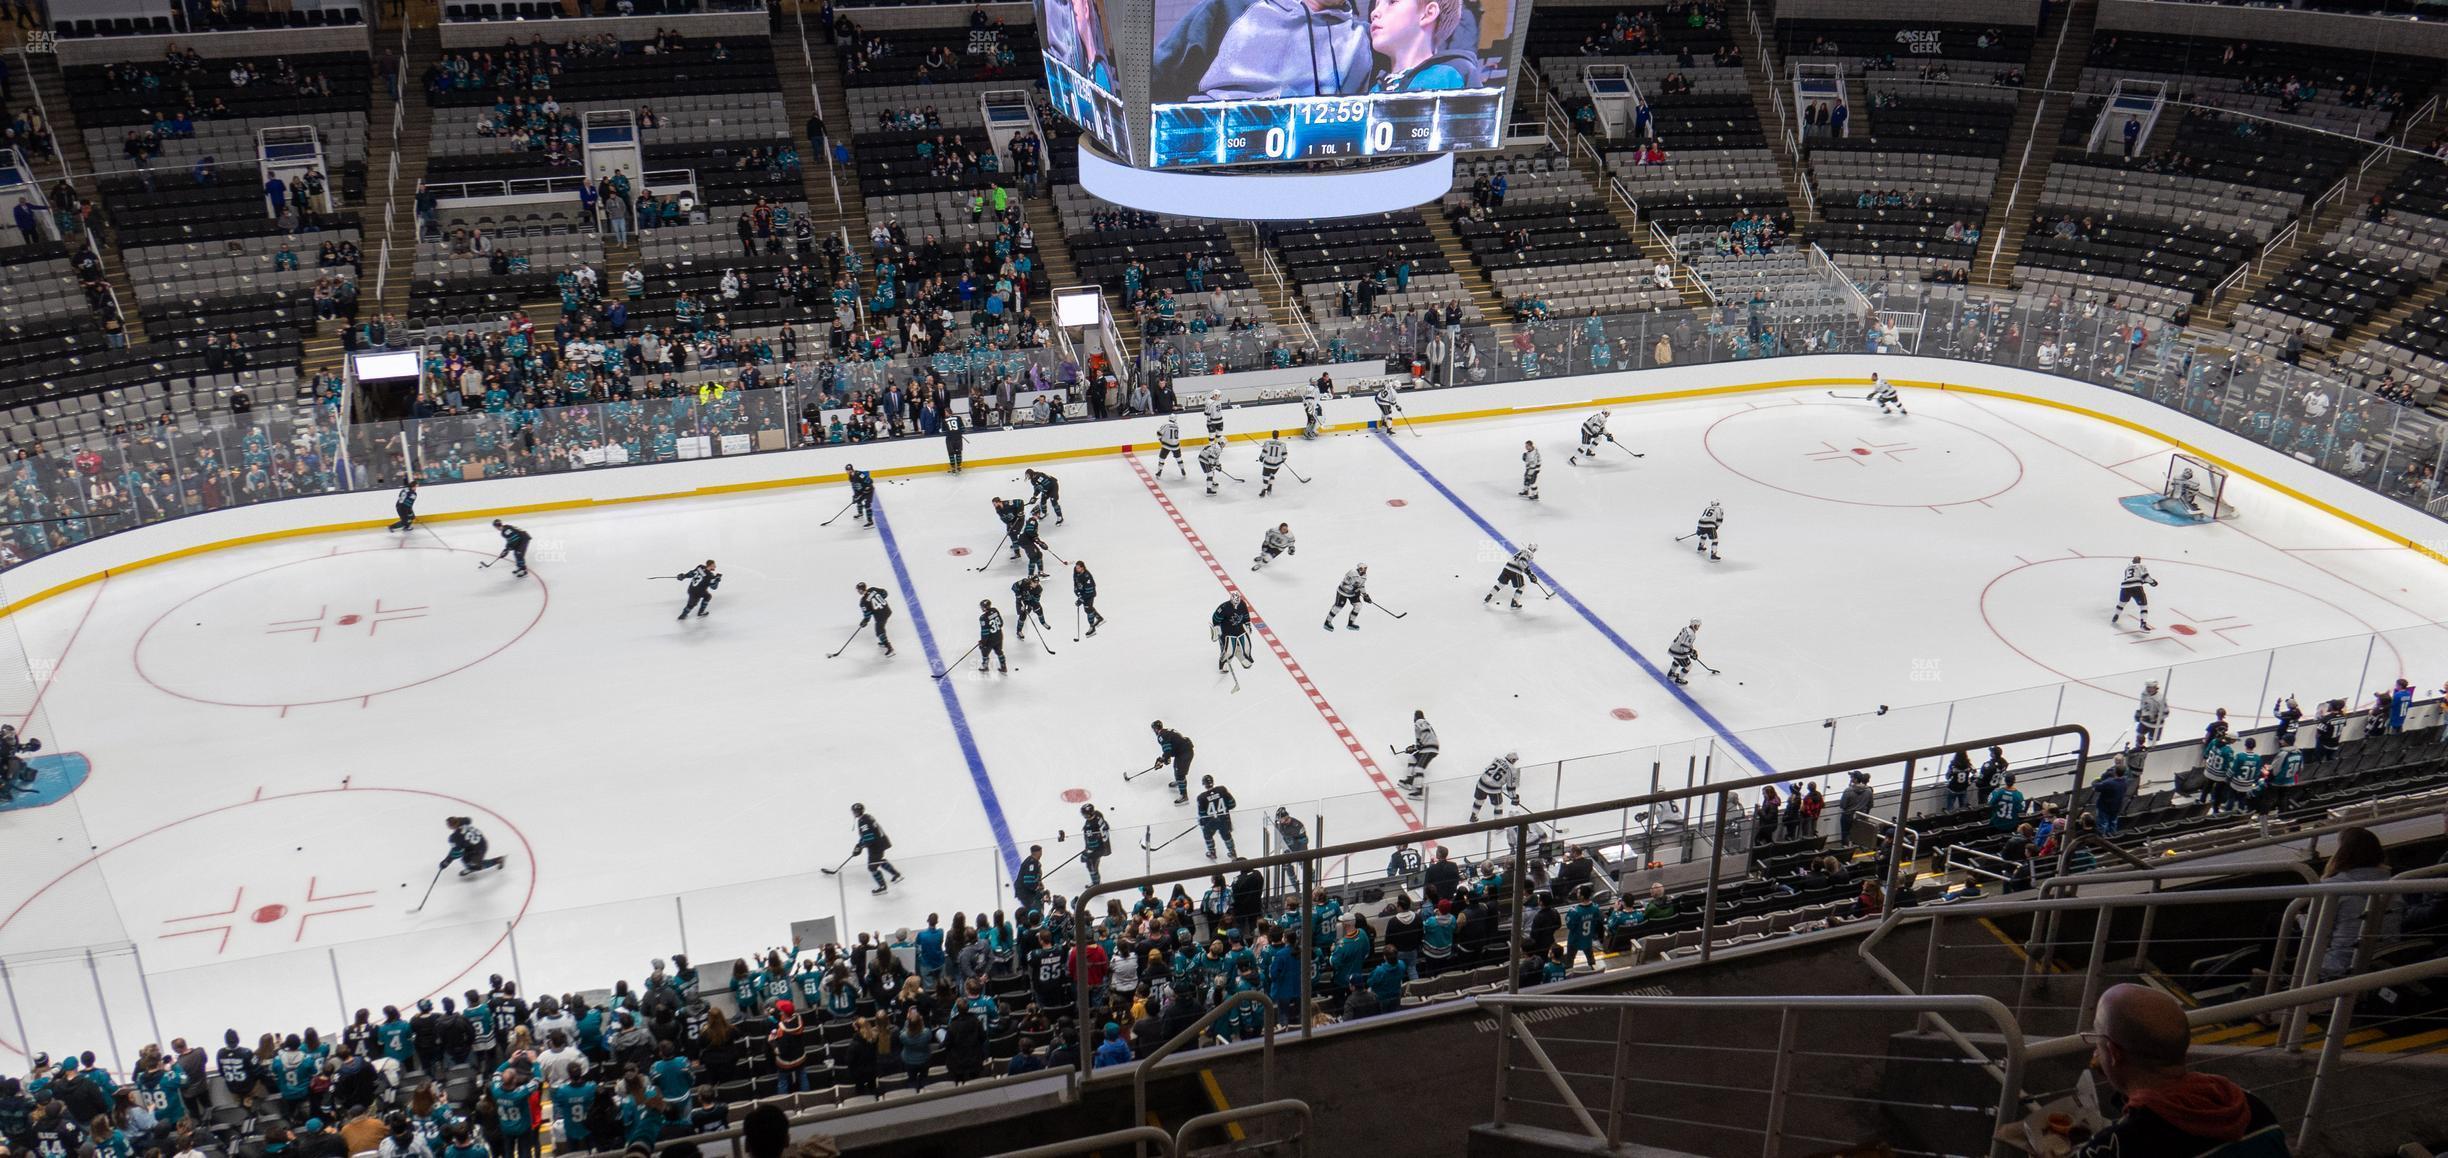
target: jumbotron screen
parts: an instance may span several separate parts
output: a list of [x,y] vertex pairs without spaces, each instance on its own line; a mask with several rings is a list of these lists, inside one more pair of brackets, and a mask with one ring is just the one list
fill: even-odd
[[1165,168],[1426,154],[1495,147],[1503,135],[1506,84],[1528,0],[1154,0],[1155,47],[1149,69],[1152,134],[1150,167]]
[[1123,101],[1119,98],[1116,67],[1105,10],[1108,0],[1038,0],[1039,25],[1049,92],[1053,105],[1114,156],[1132,157]]

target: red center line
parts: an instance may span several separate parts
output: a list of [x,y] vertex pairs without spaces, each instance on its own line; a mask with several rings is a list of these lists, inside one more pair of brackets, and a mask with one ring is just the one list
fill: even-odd
[[1174,504],[1170,497],[1136,455],[1127,450],[1122,453],[1150,494],[1228,594],[1242,597],[1251,607],[1253,625],[1277,659],[1410,832],[1424,827],[1416,810],[1343,721],[1266,621],[1258,616],[1255,601],[1250,601]]

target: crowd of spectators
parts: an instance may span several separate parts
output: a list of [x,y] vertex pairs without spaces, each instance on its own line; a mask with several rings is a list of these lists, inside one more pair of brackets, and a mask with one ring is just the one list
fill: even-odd
[[[498,49],[475,49],[447,52],[428,70],[422,80],[429,99],[453,93],[490,90],[550,92],[553,80],[569,64],[581,60],[618,57],[630,52],[653,55],[677,52],[692,46],[686,37],[676,29],[658,29],[650,39],[631,46],[610,32],[548,44],[540,32],[532,33],[526,43],[509,36]],[[711,42],[715,61],[727,59],[729,49],[718,40]]]

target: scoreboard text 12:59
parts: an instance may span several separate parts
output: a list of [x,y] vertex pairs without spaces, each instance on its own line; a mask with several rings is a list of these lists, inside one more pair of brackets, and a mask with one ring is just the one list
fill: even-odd
[[1154,106],[1153,163],[1155,168],[1346,159],[1491,148],[1499,144],[1501,92],[1448,91],[1413,95],[1380,94],[1363,97],[1322,97]]

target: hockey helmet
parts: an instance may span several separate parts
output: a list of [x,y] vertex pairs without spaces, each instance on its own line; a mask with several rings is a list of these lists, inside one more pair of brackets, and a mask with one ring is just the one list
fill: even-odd
[[1507,763],[1518,762],[1519,758],[1517,751],[1508,751],[1504,757]]
[[1202,775],[1202,785],[1206,787],[1214,787],[1215,781],[1212,774]]
[[1702,619],[1695,617],[1689,621],[1689,627],[1696,629],[1702,626]]
[[1090,816],[1095,814],[1095,808],[1093,804],[1087,803],[1082,803],[1080,810],[1082,816]]
[[853,803],[850,810],[854,816],[862,816],[866,813],[862,803]]
[[1163,722],[1159,719],[1151,722],[1150,727],[1152,731],[1162,731],[1164,728]]

